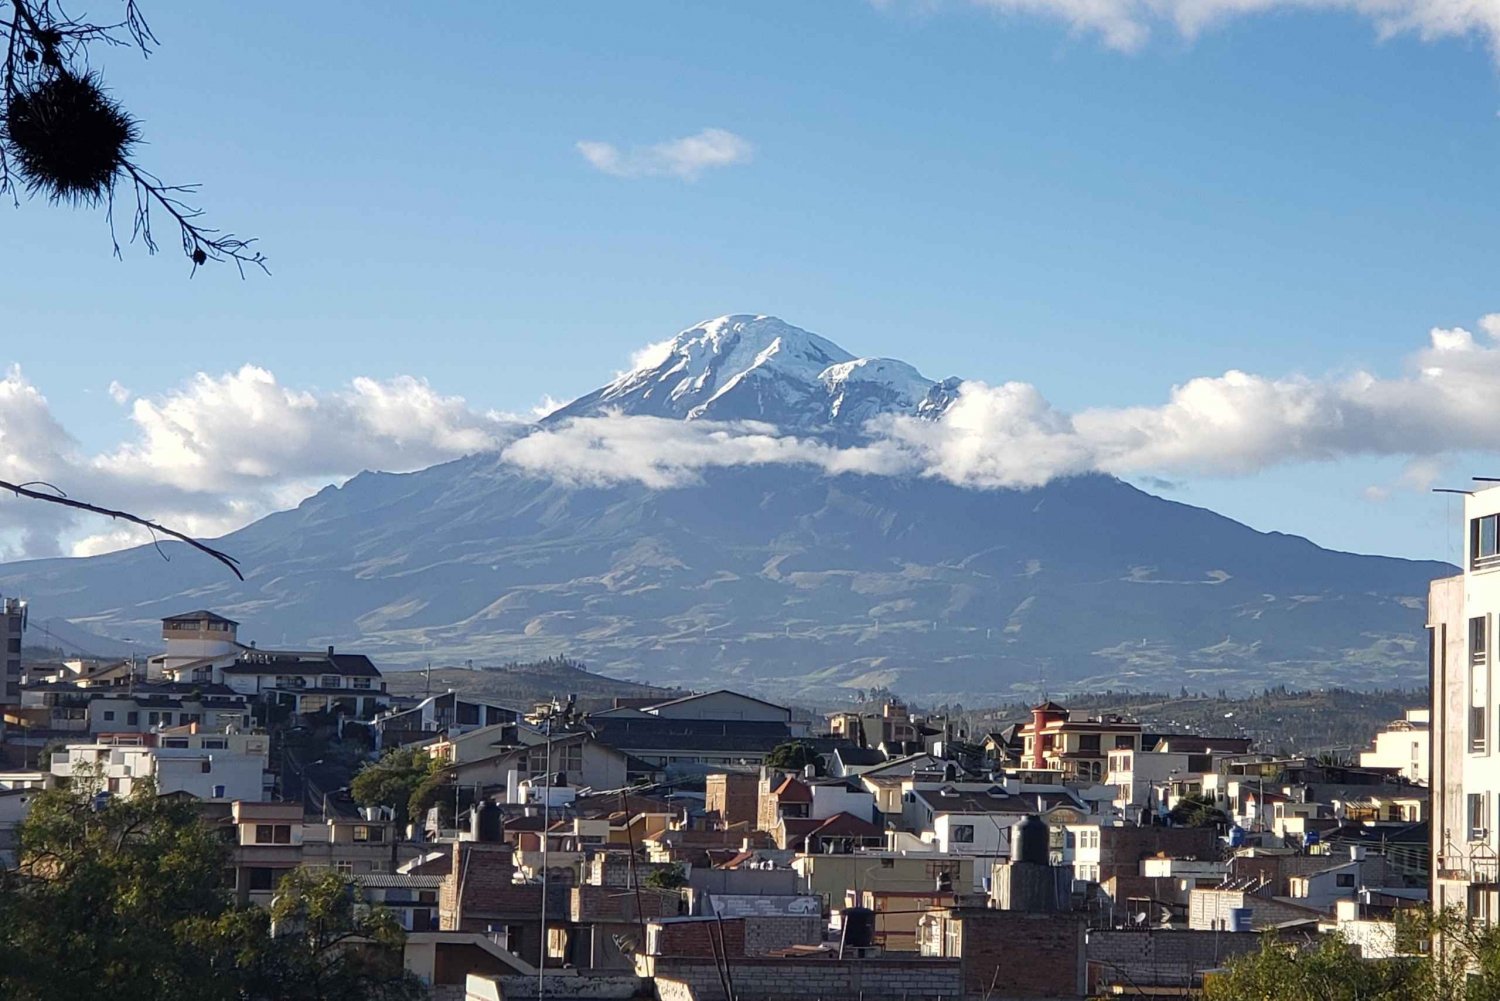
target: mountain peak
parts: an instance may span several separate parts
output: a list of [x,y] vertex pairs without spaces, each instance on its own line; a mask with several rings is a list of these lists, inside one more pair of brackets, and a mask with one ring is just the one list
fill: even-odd
[[856,426],[883,411],[913,412],[934,384],[908,364],[891,359],[860,359],[830,340],[767,315],[731,314],[698,323],[667,341],[638,353],[636,366],[607,385],[554,412],[547,421],[614,413],[686,419],[762,420],[805,432],[837,425]]

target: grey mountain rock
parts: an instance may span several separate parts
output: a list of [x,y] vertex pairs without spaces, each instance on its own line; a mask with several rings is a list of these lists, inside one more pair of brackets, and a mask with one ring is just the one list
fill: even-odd
[[[1425,678],[1424,601],[1428,580],[1453,572],[1448,565],[1333,552],[1293,536],[1258,532],[1212,512],[1150,495],[1110,476],[1078,476],[1028,491],[964,489],[934,479],[825,474],[804,465],[717,469],[683,489],[571,487],[519,471],[494,455],[475,455],[410,474],[364,473],[220,540],[248,571],[243,584],[176,544],[167,563],[150,547],[83,559],[40,560],[0,566],[0,593],[29,597],[35,614],[67,619],[92,632],[119,637],[149,637],[157,619],[189,608],[210,607],[243,622],[242,635],[272,644],[357,646],[385,666],[441,662],[493,664],[566,652],[605,674],[694,688],[723,684],[781,698],[822,697],[883,685],[914,696],[976,701],[1084,688],[1243,690],[1268,684],[1418,686]],[[805,435],[850,436],[879,414],[940,415],[957,395],[959,381],[932,382],[902,362],[857,358],[831,342],[768,317],[732,316],[689,328],[635,370],[549,416],[544,423],[615,412],[692,420],[759,420]]]

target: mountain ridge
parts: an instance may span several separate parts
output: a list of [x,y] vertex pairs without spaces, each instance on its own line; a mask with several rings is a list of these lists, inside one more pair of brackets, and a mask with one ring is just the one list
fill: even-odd
[[[1086,473],[1027,490],[975,490],[919,475],[830,474],[806,465],[711,467],[688,484],[655,490],[636,482],[579,486],[517,468],[496,453],[477,453],[410,474],[366,472],[218,540],[248,571],[243,585],[180,546],[164,545],[170,564],[149,547],[87,558],[0,565],[0,591],[29,597],[35,611],[108,636],[148,636],[155,620],[190,607],[210,607],[244,622],[243,635],[271,645],[356,645],[387,666],[441,660],[490,664],[568,654],[604,673],[669,686],[726,685],[762,693],[827,696],[882,685],[922,697],[1011,698],[1051,683],[1121,689],[1258,689],[1266,684],[1383,686],[1418,683],[1423,674],[1426,581],[1454,571],[1444,563],[1332,552],[1298,536],[1259,532],[1204,509],[1153,496],[1113,477]],[[833,343],[769,317],[737,314],[689,327],[644,364],[543,418],[541,429],[604,414],[764,422],[796,435],[857,439],[873,416],[940,417],[959,392],[960,380],[931,381],[901,361],[858,358]]]

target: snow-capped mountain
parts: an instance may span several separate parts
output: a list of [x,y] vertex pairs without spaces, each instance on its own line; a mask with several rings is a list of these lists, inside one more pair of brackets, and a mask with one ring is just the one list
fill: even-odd
[[765,421],[805,433],[858,429],[868,419],[882,413],[915,413],[937,384],[903,361],[881,358],[858,358],[832,341],[769,316],[740,314],[720,317],[683,330],[635,369],[549,415],[547,422],[611,413],[692,419]]
[[[1205,510],[1153,496],[1110,476],[1082,475],[1030,490],[974,490],[924,476],[832,475],[805,464],[713,468],[685,486],[657,490],[636,482],[579,487],[483,453],[406,475],[367,472],[216,541],[245,568],[243,584],[175,542],[149,547],[83,559],[41,560],[0,566],[0,592],[30,599],[33,617],[60,617],[105,635],[147,637],[161,617],[207,606],[242,622],[241,635],[364,649],[385,666],[422,661],[491,664],[567,653],[608,674],[690,687],[731,686],[781,699],[835,699],[846,689],[886,684],[916,697],[986,700],[1034,695],[1038,676],[1057,689],[1304,686],[1421,684],[1424,669],[1423,602],[1429,579],[1455,572],[1449,566],[1329,551],[1294,536],[1259,532]],[[547,423],[614,412],[684,420],[759,420],[800,435],[851,437],[881,413],[939,417],[959,395],[961,380],[930,381],[904,362],[856,357],[833,342],[770,317],[735,315],[695,325],[659,347],[632,371],[548,416]]]

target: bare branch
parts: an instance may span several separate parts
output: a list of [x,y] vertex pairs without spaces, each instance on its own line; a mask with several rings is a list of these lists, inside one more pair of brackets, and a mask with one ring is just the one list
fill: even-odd
[[153,532],[159,532],[183,542],[223,563],[243,582],[245,578],[238,565],[238,560],[183,533],[125,511],[106,508],[67,497],[36,491],[24,485],[0,480],[0,490],[7,490],[21,497],[52,503],[109,517],[141,526]]

